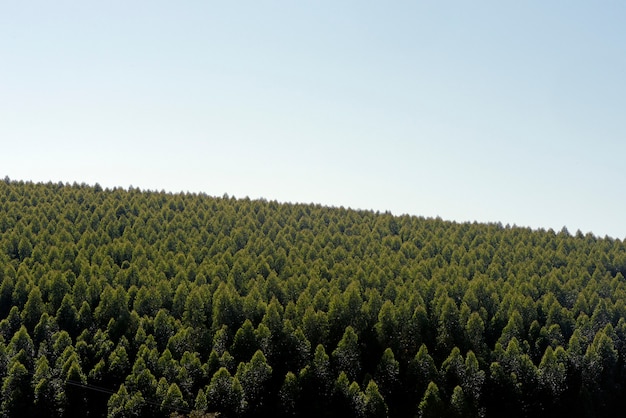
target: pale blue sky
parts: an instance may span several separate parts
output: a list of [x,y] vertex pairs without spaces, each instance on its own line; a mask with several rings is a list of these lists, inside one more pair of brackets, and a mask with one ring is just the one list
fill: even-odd
[[463,221],[498,222],[558,230],[563,227],[626,239],[626,168],[626,3],[621,1],[427,2],[306,1],[238,2],[180,1],[80,1],[1,2],[0,12],[0,175],[22,180],[75,182],[157,190],[201,192],[378,210]]

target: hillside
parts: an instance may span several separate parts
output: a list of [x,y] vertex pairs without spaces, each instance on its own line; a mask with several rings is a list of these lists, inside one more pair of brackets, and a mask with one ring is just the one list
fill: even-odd
[[0,180],[0,344],[1,412],[6,416],[161,416],[218,411],[225,416],[457,417],[474,416],[610,416],[626,409],[626,244],[616,239],[490,224],[462,223],[320,206],[123,189],[104,190],[99,186],[26,183]]

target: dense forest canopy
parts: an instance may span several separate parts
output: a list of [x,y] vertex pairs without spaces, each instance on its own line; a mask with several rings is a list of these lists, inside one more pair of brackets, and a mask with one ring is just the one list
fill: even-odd
[[278,416],[404,417],[529,416],[607,416],[626,408],[626,248],[623,241],[589,234],[536,230],[492,224],[463,223],[329,207],[181,193],[177,194],[60,183],[38,184],[0,180],[0,345],[1,413],[5,416],[163,416],[217,411],[227,417]]

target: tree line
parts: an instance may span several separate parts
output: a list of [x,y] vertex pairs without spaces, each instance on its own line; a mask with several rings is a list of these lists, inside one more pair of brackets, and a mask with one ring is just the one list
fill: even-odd
[[225,417],[280,416],[383,417],[608,416],[624,409],[626,374],[626,246],[618,239],[568,231],[538,230],[498,224],[458,223],[429,218],[301,204],[186,193],[171,193],[73,184],[12,181],[0,181],[0,413],[4,415],[113,417],[191,415],[218,412]]

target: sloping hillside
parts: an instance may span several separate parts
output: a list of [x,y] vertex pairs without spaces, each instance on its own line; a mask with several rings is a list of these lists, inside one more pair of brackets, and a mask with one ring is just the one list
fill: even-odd
[[220,411],[225,416],[339,416],[343,417],[466,416],[604,416],[626,408],[626,247],[622,241],[588,235],[481,224],[454,223],[438,220],[326,207],[190,194],[174,194],[75,185],[26,183],[0,180],[0,345],[1,411],[7,416],[167,416],[173,412]]

